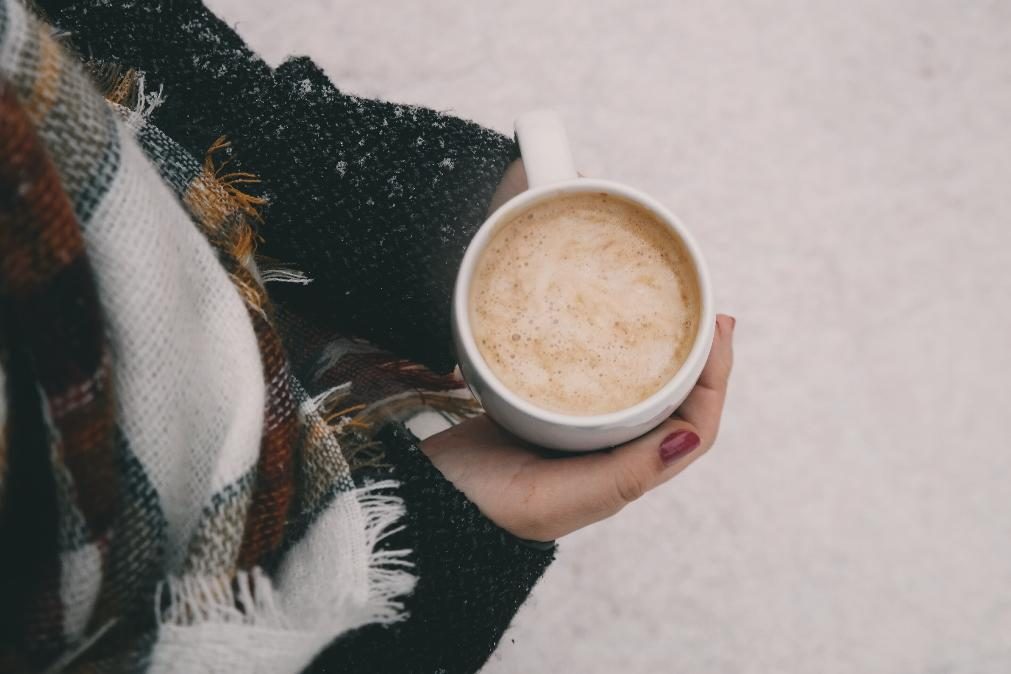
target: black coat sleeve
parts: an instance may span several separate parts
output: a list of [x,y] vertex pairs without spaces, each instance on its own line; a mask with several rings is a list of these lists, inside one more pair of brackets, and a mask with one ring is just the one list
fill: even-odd
[[332,329],[365,338],[442,373],[454,366],[449,324],[452,284],[467,243],[484,218],[490,198],[517,151],[513,140],[470,122],[423,108],[360,98],[338,90],[310,59],[292,58],[273,71],[225,24],[196,0],[133,2],[42,0],[40,4],[84,56],[145,71],[147,91],[162,87],[164,100],[150,120],[198,158],[223,134],[231,141],[229,170],[253,172],[262,182],[242,186],[268,199],[260,229],[260,253],[305,272],[313,281],[307,288],[272,288],[277,300],[319,313]]
[[392,473],[401,483],[400,493],[408,509],[404,529],[383,543],[393,549],[410,548],[418,581],[414,592],[405,602],[408,620],[387,626],[369,625],[344,635],[317,657],[308,671],[318,674],[380,674],[421,673],[464,674],[478,671],[492,653],[517,610],[553,559],[556,545],[524,543],[487,520],[465,496],[446,481],[422,453],[414,436],[400,424],[389,424],[380,434]]

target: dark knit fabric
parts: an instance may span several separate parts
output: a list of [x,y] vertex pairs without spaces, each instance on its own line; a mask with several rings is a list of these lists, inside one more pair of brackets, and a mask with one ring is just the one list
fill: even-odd
[[477,671],[492,653],[513,614],[554,557],[554,545],[543,551],[527,546],[480,515],[471,503],[444,479],[421,452],[416,438],[400,424],[389,424],[381,434],[394,475],[402,481],[401,493],[409,505],[405,529],[385,543],[391,548],[408,547],[416,551],[412,557],[419,580],[416,588],[405,604],[411,616],[407,621],[389,626],[369,625],[344,636],[318,657],[309,671],[320,673],[463,673]]
[[[361,465],[354,470],[357,483],[394,478],[402,484],[398,490],[407,507],[404,529],[383,541],[382,546],[390,550],[409,549],[418,581],[413,594],[405,599],[409,620],[387,627],[371,625],[343,637],[318,659],[312,672],[471,672],[477,670],[493,651],[513,615],[554,557],[555,543],[520,540],[493,524],[430,463],[418,446],[417,438],[399,423],[382,424],[375,436],[384,446],[379,465]],[[319,368],[315,357],[306,362],[295,356],[290,363],[310,383],[309,395],[319,394],[337,384],[350,381],[353,385],[341,404],[375,404],[420,388],[428,393],[460,386],[452,377],[438,377],[419,368],[399,371],[382,366],[393,354],[351,352],[338,359],[328,368]],[[310,315],[299,316],[281,307],[276,318],[286,343],[295,354],[317,354],[329,340]]]
[[[232,142],[229,170],[254,172],[263,182],[242,187],[266,198],[258,252],[305,272],[314,280],[310,287],[271,287],[273,301],[317,322],[318,328],[365,338],[390,351],[446,373],[456,363],[448,330],[453,279],[468,240],[483,220],[492,193],[517,151],[512,140],[471,123],[420,108],[362,99],[338,91],[309,59],[292,59],[273,71],[245,46],[241,39],[197,0],[127,2],[44,0],[37,2],[83,56],[145,71],[148,92],[163,86],[164,101],[150,121],[199,158],[223,134]],[[482,667],[520,605],[553,558],[554,546],[536,550],[495,526],[433,467],[405,428],[391,424],[380,437],[407,508],[406,527],[384,544],[412,549],[418,586],[406,601],[410,619],[388,627],[368,626],[342,637],[320,656],[312,669],[322,672],[472,672]]]
[[314,281],[308,288],[277,289],[275,301],[301,304],[325,315],[334,330],[362,337],[442,373],[455,365],[450,336],[449,308],[453,281],[467,242],[483,220],[491,196],[509,162],[518,156],[514,141],[470,122],[425,109],[360,98],[340,92],[309,58],[292,59],[273,71],[198,0],[134,2],[85,1],[69,2],[39,2],[84,56],[145,71],[148,92],[163,85],[165,102],[155,111],[151,122],[199,158],[221,134],[228,136],[235,154],[229,170],[254,172],[264,182],[246,187],[267,197],[259,252],[305,271]]

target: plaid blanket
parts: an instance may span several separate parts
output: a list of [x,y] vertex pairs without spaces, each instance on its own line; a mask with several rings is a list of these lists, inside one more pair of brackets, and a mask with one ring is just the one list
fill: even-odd
[[456,418],[474,411],[458,377],[440,377],[354,341],[322,336],[270,304],[265,281],[308,281],[284,266],[263,267],[252,254],[258,200],[244,195],[242,185],[256,176],[228,171],[229,144],[222,138],[201,163],[146,121],[161,94],[145,91],[141,74],[86,70],[39,21],[14,0],[0,0],[0,590],[0,670],[299,672],[335,636],[366,623],[401,620],[401,599],[414,585],[405,550],[385,550],[377,545],[404,512],[392,481],[356,485],[350,465],[382,460],[370,433],[380,420],[405,417],[429,407]]

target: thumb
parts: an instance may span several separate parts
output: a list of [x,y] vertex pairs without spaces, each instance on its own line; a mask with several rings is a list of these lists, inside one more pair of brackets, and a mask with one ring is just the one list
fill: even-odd
[[612,499],[615,512],[643,495],[648,491],[672,478],[705,452],[698,429],[690,423],[676,417],[668,420],[649,433],[609,452],[609,472],[613,476]]
[[537,540],[550,540],[613,515],[651,489],[676,475],[706,449],[700,445],[699,433],[695,426],[675,416],[642,437],[611,449],[585,453],[578,456],[534,462],[528,467],[529,488],[524,491],[524,501],[537,515],[537,534],[531,537]]

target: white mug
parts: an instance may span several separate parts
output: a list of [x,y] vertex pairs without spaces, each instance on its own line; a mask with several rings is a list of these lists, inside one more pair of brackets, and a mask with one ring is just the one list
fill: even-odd
[[[559,450],[584,451],[613,446],[645,434],[671,415],[684,400],[697,381],[708,356],[715,331],[715,311],[709,273],[698,245],[686,228],[670,211],[642,192],[612,181],[579,177],[574,167],[564,128],[558,115],[550,110],[539,110],[522,115],[515,121],[515,129],[529,188],[502,205],[484,222],[471,241],[463,259],[455,284],[452,313],[453,333],[461,372],[469,387],[491,418],[516,436],[540,446]],[[476,264],[498,228],[518,213],[539,202],[579,192],[605,192],[632,202],[648,210],[683,241],[697,271],[700,294],[700,322],[694,343],[682,367],[660,390],[631,407],[614,412],[586,416],[565,414],[543,409],[510,391],[492,371],[482,356],[472,333],[469,308],[470,288]]]

